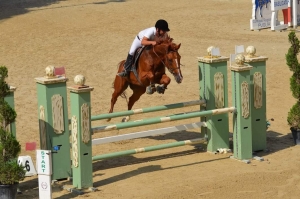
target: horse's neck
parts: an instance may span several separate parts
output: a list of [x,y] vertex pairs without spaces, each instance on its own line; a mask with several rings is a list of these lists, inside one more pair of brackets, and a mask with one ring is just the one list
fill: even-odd
[[160,57],[164,57],[162,56],[166,55],[168,46],[165,44],[159,44],[161,45],[154,46],[152,49],[155,53],[156,54]]

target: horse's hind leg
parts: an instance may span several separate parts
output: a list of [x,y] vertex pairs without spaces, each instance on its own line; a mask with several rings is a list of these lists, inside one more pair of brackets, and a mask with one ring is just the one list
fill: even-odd
[[[114,106],[119,96],[122,95],[127,88],[129,84],[128,83],[125,79],[118,76],[116,76],[114,83],[114,91],[112,95],[111,102],[111,106],[109,112],[110,113],[114,112],[113,111]],[[106,120],[109,121],[112,119],[110,118],[108,119]]]
[[[132,88],[133,93],[130,97],[129,99],[128,106],[128,110],[131,110],[136,101],[138,101],[141,95],[143,95],[145,93],[146,89],[147,88],[135,85],[130,85],[131,90]],[[130,117],[128,116],[124,118],[123,117],[122,122],[126,122],[130,120]]]

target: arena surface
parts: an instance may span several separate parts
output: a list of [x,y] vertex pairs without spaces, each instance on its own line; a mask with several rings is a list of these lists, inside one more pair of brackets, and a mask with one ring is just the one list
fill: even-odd
[[[86,84],[95,88],[92,94],[92,115],[106,113],[110,107],[111,84],[115,76],[118,62],[126,58],[132,40],[140,30],[154,25],[156,20],[162,18],[169,22],[170,34],[176,43],[182,43],[180,50],[183,78],[182,84],[176,84],[174,77],[165,94],[143,95],[133,108],[139,108],[195,100],[199,99],[198,61],[197,57],[206,55],[206,48],[212,45],[219,47],[222,55],[227,56],[234,52],[234,45],[255,46],[257,50],[257,55],[263,55],[269,58],[267,62],[267,118],[275,118],[267,132],[267,146],[270,151],[257,153],[266,160],[262,162],[253,161],[249,165],[228,158],[230,154],[212,154],[197,150],[190,146],[180,147],[113,159],[94,163],[94,187],[98,188],[97,192],[89,193],[79,196],[62,189],[62,185],[71,184],[66,181],[59,182],[53,188],[53,198],[65,199],[74,198],[126,198],[130,199],[137,198],[150,199],[209,198],[213,199],[224,198],[271,198],[299,198],[300,191],[300,168],[299,146],[294,146],[286,120],[288,111],[295,101],[289,89],[289,80],[291,73],[286,65],[285,56],[289,47],[288,38],[289,31],[273,32],[268,29],[260,31],[249,31],[252,3],[248,0],[162,0],[142,1],[134,0],[106,1],[102,0],[34,1],[0,0],[0,64],[8,67],[9,71],[8,83],[16,87],[15,100],[17,116],[17,137],[22,145],[22,155],[31,155],[34,159],[35,151],[25,151],[25,142],[39,142],[38,119],[36,86],[34,78],[44,76],[47,65],[64,66],[69,79],[68,86],[73,85],[74,75],[81,74],[87,78]],[[200,130],[196,130],[121,142],[94,147],[93,155],[183,140],[197,138]],[[38,198],[37,176],[27,178],[19,184],[23,194],[17,198],[31,199]],[[98,134],[95,137],[120,134],[199,121],[195,118],[181,121]],[[160,116],[194,110],[198,107],[191,107],[182,109],[133,116],[132,121],[147,117]],[[115,111],[126,110],[126,101],[120,98],[115,107]],[[229,89],[232,84],[229,71]],[[119,122],[121,118],[115,118],[112,122]],[[103,120],[101,124],[108,124]]]

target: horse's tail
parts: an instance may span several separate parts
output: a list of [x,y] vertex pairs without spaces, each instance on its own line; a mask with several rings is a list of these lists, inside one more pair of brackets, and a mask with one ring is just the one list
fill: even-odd
[[[120,96],[121,98],[125,98],[125,99],[128,105],[128,100],[126,91],[124,91]],[[122,62],[126,61],[124,60],[122,61],[120,61],[117,66],[118,71],[120,67],[122,63]],[[112,88],[114,88],[114,82],[112,82]]]

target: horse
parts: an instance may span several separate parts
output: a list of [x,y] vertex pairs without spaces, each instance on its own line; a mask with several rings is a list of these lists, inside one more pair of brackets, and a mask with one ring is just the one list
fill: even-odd
[[[132,70],[127,77],[123,78],[116,75],[113,85],[114,92],[113,92],[111,100],[111,105],[109,113],[112,113],[115,104],[119,96],[126,99],[128,107],[128,110],[131,110],[136,101],[146,92],[148,94],[152,94],[156,91],[160,94],[164,94],[165,90],[172,80],[167,76],[165,68],[173,75],[177,83],[180,84],[183,79],[180,66],[181,66],[180,61],[181,57],[178,51],[182,43],[178,44],[178,45],[172,42],[174,40],[168,35],[162,38],[156,37],[155,40],[157,43],[156,45],[144,47],[144,49],[141,53],[138,60],[136,62],[136,76]],[[128,101],[125,91],[129,86],[133,92]],[[122,60],[118,65],[118,72],[122,71],[126,60]],[[129,120],[129,116],[122,119],[122,122],[125,122]],[[157,88],[154,84],[158,84]],[[108,118],[107,121],[111,121]]]

